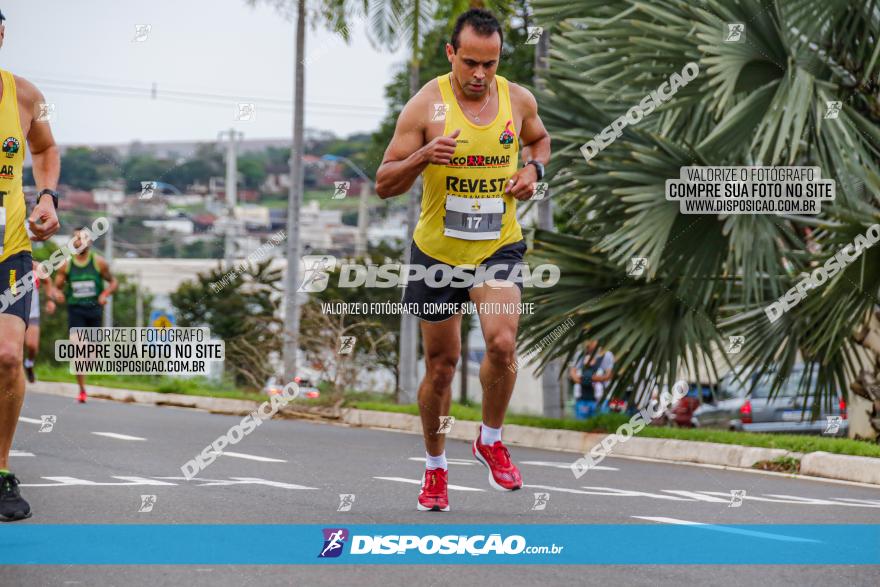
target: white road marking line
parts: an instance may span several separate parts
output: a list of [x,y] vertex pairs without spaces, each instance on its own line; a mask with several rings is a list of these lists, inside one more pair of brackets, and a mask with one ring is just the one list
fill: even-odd
[[[131,486],[154,485],[175,485],[173,484],[167,484],[147,479],[135,477],[123,477],[123,479],[129,479],[132,481],[122,482],[97,482],[71,477],[59,476],[53,477],[43,477],[41,478],[50,481],[54,481],[57,483],[43,484],[22,484],[21,487],[50,487],[73,486]],[[134,479],[139,479],[139,481],[134,481]]]
[[780,541],[794,542],[821,543],[821,541],[791,536],[761,532],[697,522],[664,517],[630,516],[633,518],[676,525],[682,525],[698,527],[703,529],[727,533],[737,534]]
[[21,416],[17,419],[21,422],[37,424],[43,424],[42,420]]
[[36,456],[34,454],[29,452],[12,449],[11,448],[9,455],[11,457],[32,457]]
[[601,487],[584,487],[584,489],[590,489],[593,491],[586,491],[579,489],[575,489],[542,485],[531,485],[527,484],[523,487],[576,494],[612,497],[647,497],[651,498],[675,501],[693,501],[686,498],[659,494],[653,494],[645,492],[623,490]]
[[176,486],[176,484],[137,476],[112,476],[113,478],[134,483],[138,485],[170,486]]
[[648,497],[656,499],[663,499],[681,501],[691,501],[682,497],[668,495],[656,494],[645,492],[629,490],[625,490],[603,487],[583,486],[584,489],[599,491],[596,495],[616,496],[635,497]]
[[[563,469],[571,469],[571,463],[566,463],[542,461],[521,461],[521,464],[551,467]],[[592,470],[619,471],[619,469],[614,467],[598,466],[594,466],[589,468]]]
[[[447,463],[451,465],[465,465],[469,466],[474,465],[480,465],[477,461],[462,459],[448,458]],[[426,462],[426,458],[415,457],[411,457],[407,460],[422,462],[422,463]]]
[[92,432],[92,434],[105,437],[122,440],[135,441],[146,441],[145,438],[110,432]]
[[711,496],[692,491],[678,490],[662,490],[663,492],[691,498],[695,500],[713,503],[730,503],[731,499]]
[[876,500],[859,499],[851,498],[831,498],[837,501],[841,501],[859,503],[863,503],[873,505],[880,505],[880,501]]
[[[399,477],[387,477],[373,476],[374,479],[393,481],[413,484],[421,486],[423,480],[419,479],[416,480]],[[481,492],[485,491],[484,489],[474,488],[449,484],[447,489],[462,491],[470,491]]]
[[[871,505],[855,503],[844,503],[820,499],[780,495],[772,495],[769,497],[761,497],[745,494],[742,499],[764,502],[809,505],[834,505],[852,507],[859,507],[880,508],[880,505]],[[709,495],[716,495],[730,497],[729,493],[709,491],[700,492]]]
[[837,479],[826,478],[790,473],[785,473],[755,469],[744,468],[732,466],[667,460],[650,457],[641,457],[625,455],[614,455],[607,457],[610,459],[622,459],[639,461],[651,463],[704,468],[767,476],[773,476],[781,478],[792,479],[868,488],[874,490],[878,487],[873,484]]
[[174,477],[156,477],[161,479],[188,481],[203,483],[197,487],[212,486],[237,485],[251,484],[290,489],[316,490],[317,488],[294,484],[270,481],[258,478],[242,477],[234,477],[229,480],[212,479],[196,477],[188,480],[184,477],[180,476]]
[[231,457],[257,461],[262,462],[266,462],[285,463],[288,461],[284,460],[278,459],[247,454],[235,452],[224,451],[220,456],[227,456]]
[[816,498],[809,498],[779,494],[764,494],[770,497],[774,497],[778,498],[791,500],[791,503],[800,503],[812,505],[841,505],[853,507],[867,507],[880,508],[880,503],[876,502],[872,503],[857,503],[862,500],[857,500],[856,503],[840,503],[838,500],[832,501],[833,498],[824,499]]

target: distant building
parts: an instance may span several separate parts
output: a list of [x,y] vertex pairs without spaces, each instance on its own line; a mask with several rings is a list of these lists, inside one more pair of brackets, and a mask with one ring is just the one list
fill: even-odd
[[212,231],[218,216],[208,213],[203,213],[201,214],[194,215],[190,218],[194,225],[195,232],[202,233]]
[[98,210],[99,206],[95,201],[93,193],[89,191],[70,189],[63,189],[63,197],[59,199],[59,209],[63,211],[80,210]]
[[141,221],[145,227],[188,235],[193,234],[195,229],[193,221],[184,217],[177,218],[146,220]]
[[163,196],[168,205],[175,207],[204,205],[205,201],[204,195],[196,193],[185,193],[187,194],[173,195],[169,195]]
[[234,217],[238,220],[243,221],[246,229],[251,230],[267,230],[271,228],[270,213],[268,208],[264,206],[259,206],[248,205],[244,206],[236,206],[234,210]]

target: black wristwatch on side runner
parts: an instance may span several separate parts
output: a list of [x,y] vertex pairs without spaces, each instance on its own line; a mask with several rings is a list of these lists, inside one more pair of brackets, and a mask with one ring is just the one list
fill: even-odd
[[47,188],[40,191],[36,198],[36,202],[39,203],[40,197],[47,194],[52,197],[54,206],[57,211],[58,205],[59,195],[56,191]]
[[537,171],[538,179],[539,181],[543,179],[545,172],[544,165],[540,162],[536,160],[529,160],[525,165],[534,165]]

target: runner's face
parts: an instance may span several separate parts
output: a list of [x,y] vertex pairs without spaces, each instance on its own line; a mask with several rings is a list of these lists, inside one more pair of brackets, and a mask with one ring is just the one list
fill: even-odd
[[88,252],[91,243],[90,239],[88,235],[85,231],[77,231],[74,236],[74,242],[73,244],[75,249],[79,250],[81,254]]
[[485,99],[490,89],[499,63],[501,44],[500,36],[496,34],[485,36],[478,35],[471,27],[466,26],[461,31],[459,37],[459,47],[457,53],[450,44],[446,44],[447,56],[452,66],[452,74],[465,96],[472,100]]

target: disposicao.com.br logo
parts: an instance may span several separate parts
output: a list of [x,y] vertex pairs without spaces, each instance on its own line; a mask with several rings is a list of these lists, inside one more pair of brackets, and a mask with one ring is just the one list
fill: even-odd
[[485,555],[560,554],[564,547],[555,545],[533,546],[527,545],[525,537],[515,534],[504,537],[498,533],[470,535],[385,535],[349,535],[349,531],[344,528],[323,529],[323,545],[319,558],[337,557],[342,554],[345,542],[350,543],[349,555],[404,555],[409,554],[436,555],[465,555],[478,556]]
[[553,264],[541,264],[531,268],[526,262],[515,262],[508,268],[505,264],[487,265],[460,265],[452,266],[441,263],[431,265],[391,263],[380,264],[338,263],[333,255],[307,255],[302,258],[304,272],[302,282],[296,291],[304,293],[314,293],[326,290],[331,281],[331,274],[338,269],[337,288],[356,288],[360,287],[379,288],[405,287],[409,281],[424,280],[429,287],[439,288],[448,287],[469,289],[485,282],[490,282],[503,273],[503,282],[522,283],[524,287],[548,288],[557,284],[560,278],[560,268]]

